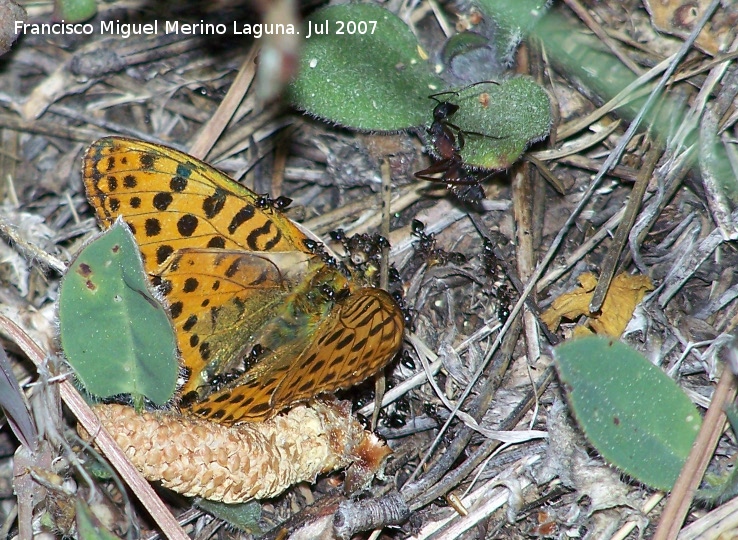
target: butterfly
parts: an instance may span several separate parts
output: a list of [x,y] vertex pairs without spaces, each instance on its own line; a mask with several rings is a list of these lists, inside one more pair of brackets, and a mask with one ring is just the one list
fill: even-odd
[[227,424],[265,420],[295,403],[354,385],[381,370],[399,350],[404,329],[403,314],[393,297],[381,289],[359,286],[319,245],[279,210],[286,205],[284,197],[274,200],[254,193],[206,163],[174,149],[134,139],[108,136],[93,143],[84,156],[83,175],[87,196],[101,226],[108,229],[121,215],[135,236],[151,281],[165,297],[174,326],[182,361],[189,375],[181,390],[183,412]]

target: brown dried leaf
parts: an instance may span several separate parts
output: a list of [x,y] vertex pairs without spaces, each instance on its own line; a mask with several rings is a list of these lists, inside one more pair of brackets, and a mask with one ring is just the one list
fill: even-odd
[[[644,3],[651,16],[651,20],[655,28],[662,32],[672,34],[684,39],[690,34],[696,23],[710,4],[710,0],[645,0]],[[735,26],[738,21],[738,11],[734,2],[724,2],[712,16],[697,38],[696,43],[697,47],[709,54],[714,55],[726,50],[735,38]]]
[[589,326],[594,333],[617,337],[622,334],[631,318],[635,308],[645,296],[646,292],[655,289],[648,276],[633,276],[626,273],[622,273],[614,278],[611,284],[602,306],[601,312],[593,315],[589,310],[589,306],[597,281],[594,275],[590,273],[585,273],[578,277],[581,287],[573,291],[562,295],[554,300],[550,308],[542,314],[541,319],[552,331],[556,330],[562,318],[573,320],[583,315],[590,317]]

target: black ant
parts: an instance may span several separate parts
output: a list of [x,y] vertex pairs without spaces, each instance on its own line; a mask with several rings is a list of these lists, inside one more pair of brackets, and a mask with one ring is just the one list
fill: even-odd
[[[462,91],[477,85],[486,83],[499,84],[493,81],[482,81],[467,86],[458,91],[448,91],[434,94],[428,97],[438,102],[433,111],[433,122],[427,131],[429,136],[431,153],[439,160],[426,169],[416,172],[414,176],[419,179],[446,183],[448,189],[462,201],[475,204],[485,198],[485,193],[480,184],[495,172],[480,173],[465,166],[461,154],[465,141],[464,134],[495,138],[490,135],[474,132],[464,131],[458,126],[450,122],[449,118],[458,112],[460,106],[449,101],[441,101],[436,96],[451,94],[459,95]],[[442,172],[441,178],[433,176]]]
[[329,284],[324,283],[319,286],[320,293],[325,301],[330,302],[340,302],[346,299],[350,295],[350,291],[348,288],[344,288],[337,290]]
[[485,293],[496,296],[498,305],[497,310],[498,319],[501,324],[505,324],[515,303],[515,291],[506,275],[504,267],[495,253],[495,249],[490,238],[485,238],[483,244],[483,250],[481,254],[482,265],[486,277],[485,281],[487,285]]
[[[257,343],[252,346],[248,354],[244,356],[241,367],[232,371],[216,375],[205,385],[208,389],[208,393],[217,392],[225,386],[238,379],[245,373],[251,369],[264,355],[267,351],[261,344]],[[196,390],[192,390],[181,396],[178,406],[181,408],[188,408],[201,399],[201,393]]]
[[265,209],[270,207],[274,209],[282,211],[288,207],[292,203],[292,199],[288,197],[282,196],[277,197],[276,199],[272,199],[268,194],[263,194],[265,195],[260,195],[256,198],[255,203],[256,207],[261,209]]
[[406,328],[412,331],[415,331],[414,316],[414,310],[408,306],[405,299],[404,294],[401,290],[396,290],[391,293],[391,295],[399,307],[403,315],[403,318]]
[[436,246],[436,241],[434,233],[425,233],[425,224],[417,219],[413,219],[411,225],[412,234],[418,239],[416,250],[429,266],[452,264],[460,266],[466,263],[466,258],[462,253],[456,252],[448,252]]
[[320,242],[311,238],[305,238],[303,241],[303,245],[313,254],[320,257],[323,262],[328,266],[333,268],[337,268],[344,272],[341,264],[326,250],[324,245]]
[[[431,150],[438,159],[445,160],[455,159],[464,145],[463,131],[457,126],[447,120],[459,110],[459,106],[448,101],[440,101],[435,96],[442,94],[435,94],[428,97],[437,101],[437,105],[434,107],[433,114],[434,121],[428,129],[431,145]],[[457,134],[459,139],[458,146],[456,136]],[[451,128],[457,131],[455,135]]]
[[388,240],[380,235],[364,233],[348,236],[342,228],[329,233],[331,238],[335,242],[340,242],[345,252],[349,257],[353,265],[358,268],[372,263],[378,266],[381,259],[382,251],[390,247]]

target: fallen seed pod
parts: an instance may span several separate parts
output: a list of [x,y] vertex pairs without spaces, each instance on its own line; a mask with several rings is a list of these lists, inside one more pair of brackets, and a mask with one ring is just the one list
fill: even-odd
[[[115,404],[96,405],[93,409],[103,425],[138,470],[150,481],[159,481],[163,486],[186,496],[196,496],[227,503],[237,503],[276,496],[292,485],[305,481],[314,482],[318,475],[347,467],[345,487],[351,492],[366,485],[382,466],[391,450],[372,433],[365,430],[351,414],[350,404],[346,402],[315,402],[309,406],[300,405],[265,422],[228,426],[168,411],[148,412],[139,415],[131,407]],[[81,429],[81,435],[88,440],[90,435]]]

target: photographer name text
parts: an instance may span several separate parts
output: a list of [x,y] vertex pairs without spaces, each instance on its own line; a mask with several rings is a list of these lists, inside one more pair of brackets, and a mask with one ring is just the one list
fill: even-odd
[[[269,23],[241,23],[235,21],[230,25],[222,23],[185,23],[178,21],[155,21],[148,23],[128,23],[117,21],[100,21],[96,24],[88,23],[69,23],[63,21],[52,23],[27,23],[23,21],[15,21],[15,34],[44,35],[90,35],[96,33],[104,35],[115,35],[126,39],[132,36],[168,34],[193,35],[222,35],[230,33],[234,35],[248,35],[258,39],[265,35],[289,35],[300,34],[293,24]],[[313,35],[373,34],[378,21],[338,21],[324,21],[318,24],[308,21],[306,38],[310,39]]]

